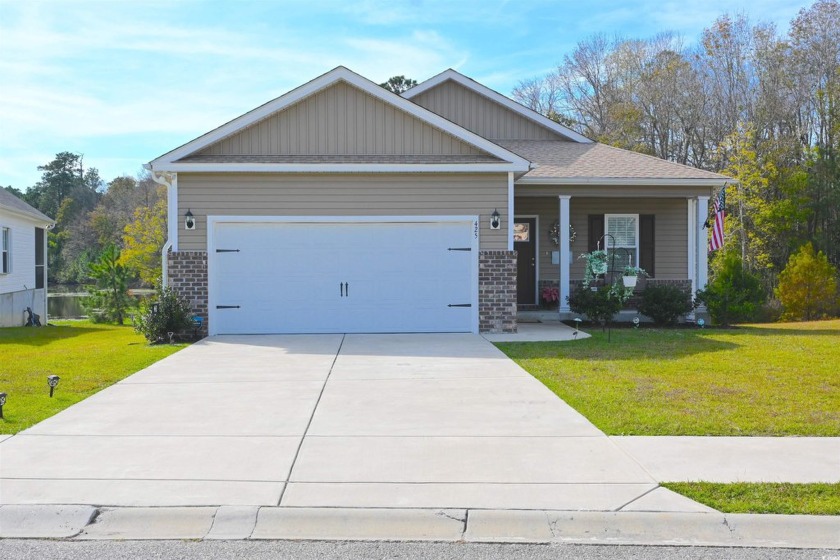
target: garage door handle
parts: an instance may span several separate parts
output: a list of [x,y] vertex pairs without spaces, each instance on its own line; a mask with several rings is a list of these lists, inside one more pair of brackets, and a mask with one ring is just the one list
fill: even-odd
[[238,309],[241,307],[238,305],[218,305],[217,304],[216,309]]
[[349,283],[340,283],[340,293],[341,297],[349,297]]
[[452,308],[453,307],[470,307],[473,305],[471,304],[448,304],[448,307]]
[[456,247],[452,248],[448,248],[448,251],[467,251],[467,252],[471,251],[471,248],[469,247]]

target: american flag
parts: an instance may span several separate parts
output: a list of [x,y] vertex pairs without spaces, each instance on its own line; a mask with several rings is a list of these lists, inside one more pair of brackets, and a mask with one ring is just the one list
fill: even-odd
[[726,186],[722,187],[714,201],[714,223],[712,227],[712,234],[709,243],[709,251],[714,251],[721,248],[724,243],[724,229],[725,207],[725,192]]

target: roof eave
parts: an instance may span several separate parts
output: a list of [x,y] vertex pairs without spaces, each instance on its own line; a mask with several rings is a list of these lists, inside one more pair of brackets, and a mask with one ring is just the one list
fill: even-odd
[[204,172],[271,173],[398,173],[413,172],[458,173],[507,172],[528,172],[528,163],[522,164],[506,162],[496,163],[427,164],[376,164],[328,163],[320,164],[234,163],[167,163],[154,166],[154,171],[185,172],[199,173]]
[[20,218],[23,218],[38,223],[43,223],[45,227],[53,227],[56,223],[54,220],[43,214],[39,215],[19,210],[5,206],[0,206],[0,210],[8,212]]
[[729,183],[735,183],[732,179],[724,177],[720,178],[628,178],[606,177],[530,177],[526,176],[516,181],[516,185],[592,185],[615,186],[660,186],[664,187],[675,186],[719,187]]

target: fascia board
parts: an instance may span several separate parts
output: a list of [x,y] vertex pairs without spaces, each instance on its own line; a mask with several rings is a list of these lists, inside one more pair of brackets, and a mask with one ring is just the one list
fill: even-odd
[[0,212],[5,212],[12,215],[18,219],[23,219],[38,224],[42,224],[46,227],[54,226],[56,222],[48,217],[44,218],[45,217],[36,216],[26,212],[4,206],[0,208]]
[[707,179],[651,178],[620,178],[608,177],[604,178],[594,177],[558,178],[544,177],[526,177],[521,178],[516,181],[516,185],[589,185],[622,186],[660,186],[664,187],[671,186],[722,186],[728,183],[733,183],[733,179],[725,178],[717,179],[711,178]]
[[157,171],[184,172],[247,172],[266,173],[270,172],[279,173],[384,173],[429,172],[441,173],[458,172],[524,172],[528,170],[528,163],[520,164],[503,162],[497,164],[487,163],[465,164],[284,164],[226,163],[172,163],[160,164],[154,168]]
[[445,71],[402,93],[403,98],[410,99],[446,81],[451,80],[467,88],[502,105],[524,117],[573,141],[581,143],[594,143],[591,139],[551,120],[537,112],[451,69]]
[[494,156],[519,166],[529,166],[528,160],[493,143],[488,140],[465,129],[448,120],[409,101],[389,91],[344,67],[339,67],[199,137],[194,140],[151,161],[150,164],[154,170],[173,170],[161,166],[172,163],[194,152],[202,149],[263,119],[339,81],[344,81],[387,103],[392,105]]

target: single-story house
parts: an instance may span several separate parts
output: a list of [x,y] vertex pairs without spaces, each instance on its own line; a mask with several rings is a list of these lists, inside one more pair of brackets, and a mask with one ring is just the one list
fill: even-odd
[[17,197],[5,189],[0,188],[0,327],[24,326],[27,318],[26,309],[30,308],[34,314],[40,315],[42,325],[47,323],[47,230],[52,228],[55,224],[53,220]]
[[189,299],[211,333],[402,332],[514,332],[518,307],[538,305],[541,286],[556,286],[560,294],[559,314],[570,314],[566,298],[583,275],[583,263],[575,257],[597,246],[604,233],[611,234],[631,264],[646,269],[652,282],[675,283],[695,292],[707,281],[707,236],[702,227],[713,190],[728,181],[724,176],[597,143],[450,69],[398,95],[343,67],[339,67],[155,159],[145,166],[169,191],[169,226],[165,257],[165,280]]

